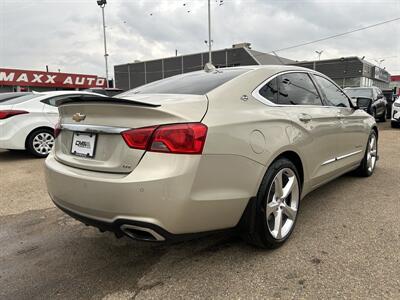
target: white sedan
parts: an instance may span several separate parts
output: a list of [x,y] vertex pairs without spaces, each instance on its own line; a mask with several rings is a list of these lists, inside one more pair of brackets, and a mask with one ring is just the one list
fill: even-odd
[[400,126],[400,97],[398,97],[396,101],[393,104],[392,109],[391,124],[393,128],[398,127]]
[[0,149],[21,150],[25,149],[37,157],[46,157],[49,153],[54,143],[54,130],[59,118],[58,109],[55,105],[56,101],[67,97],[96,96],[100,94],[86,92],[72,91],[51,91],[53,92],[30,93],[26,95],[0,102]]

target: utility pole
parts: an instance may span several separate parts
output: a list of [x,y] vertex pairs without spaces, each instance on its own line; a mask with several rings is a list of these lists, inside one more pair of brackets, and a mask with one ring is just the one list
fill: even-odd
[[105,13],[104,10],[105,6],[107,3],[107,1],[105,0],[98,0],[97,3],[101,8],[102,10],[103,29],[104,47],[105,69],[106,67],[106,85],[108,89],[109,85],[109,82],[108,77],[109,79],[108,72],[108,55],[107,51],[106,34]]
[[208,37],[209,54],[209,64],[212,64],[212,47],[211,30],[211,9],[210,0],[208,0],[208,33],[209,39]]

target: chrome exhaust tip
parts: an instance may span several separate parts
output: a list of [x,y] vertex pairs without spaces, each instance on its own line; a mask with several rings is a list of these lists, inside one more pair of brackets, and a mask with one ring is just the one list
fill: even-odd
[[129,224],[124,224],[120,226],[120,228],[123,233],[130,238],[137,240],[146,241],[165,241],[165,238],[153,230],[152,229],[138,226]]

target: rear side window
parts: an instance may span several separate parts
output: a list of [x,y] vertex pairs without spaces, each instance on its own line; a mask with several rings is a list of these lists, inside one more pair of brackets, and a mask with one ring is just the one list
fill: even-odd
[[186,94],[203,95],[238,76],[248,71],[248,69],[230,69],[225,70],[217,70],[217,71],[208,73],[204,71],[200,71],[176,76],[161,80],[139,87],[116,96],[118,98],[135,95],[136,94]]
[[316,80],[316,81],[321,88],[326,97],[326,100],[330,106],[343,107],[350,107],[350,103],[349,100],[342,90],[335,85],[327,79],[317,75],[313,75]]
[[278,102],[279,104],[294,105],[322,105],[321,100],[316,88],[310,78],[308,74],[304,73],[288,73],[277,77],[279,93]]
[[322,105],[321,99],[317,90],[308,74],[304,73],[289,73],[280,75],[270,81],[259,90],[260,95],[273,103],[285,105]]
[[277,78],[274,78],[265,85],[259,90],[260,95],[267,99],[268,100],[273,102],[274,103],[278,103],[278,89]]

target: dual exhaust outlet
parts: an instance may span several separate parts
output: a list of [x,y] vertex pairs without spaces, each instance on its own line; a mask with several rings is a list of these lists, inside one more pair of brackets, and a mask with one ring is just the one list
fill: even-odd
[[161,235],[152,229],[129,224],[124,224],[120,226],[121,231],[128,237],[135,240],[146,241],[151,241],[156,242],[160,241],[165,241],[165,238]]

